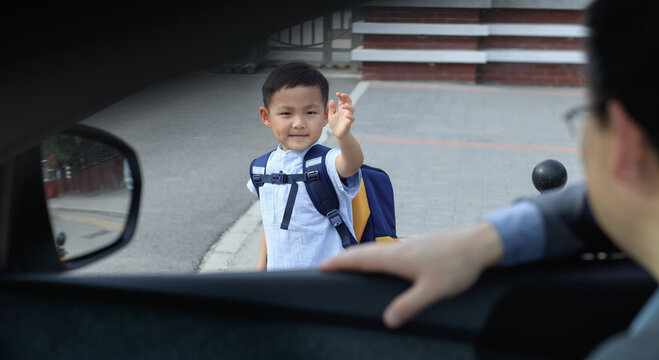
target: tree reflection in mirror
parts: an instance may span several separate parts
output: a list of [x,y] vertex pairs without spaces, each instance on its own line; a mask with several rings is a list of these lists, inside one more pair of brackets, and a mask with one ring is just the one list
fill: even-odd
[[60,260],[64,261],[86,255],[116,242],[123,230],[128,216],[133,182],[128,163],[122,154],[112,147],[97,141],[78,136],[60,134],[52,137],[42,143],[42,168],[44,187],[54,240],[60,256]]

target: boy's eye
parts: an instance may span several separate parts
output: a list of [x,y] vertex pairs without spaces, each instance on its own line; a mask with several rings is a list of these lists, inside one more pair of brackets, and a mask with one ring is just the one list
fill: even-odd
[[315,111],[308,111],[307,114],[310,115],[314,115],[318,113]]
[[290,115],[290,112],[281,112],[280,115],[285,116]]

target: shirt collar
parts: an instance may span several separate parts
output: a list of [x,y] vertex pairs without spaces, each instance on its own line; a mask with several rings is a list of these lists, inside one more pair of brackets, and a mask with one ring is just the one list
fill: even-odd
[[304,157],[309,150],[314,146],[318,144],[319,144],[318,140],[317,142],[305,149],[301,151],[291,150],[285,151],[280,143],[279,146],[278,144],[277,151],[283,156],[288,156],[295,157],[300,156]]

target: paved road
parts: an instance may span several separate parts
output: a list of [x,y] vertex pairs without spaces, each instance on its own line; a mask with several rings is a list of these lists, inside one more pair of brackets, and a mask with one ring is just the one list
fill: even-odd
[[540,161],[550,158],[561,161],[568,170],[568,184],[582,181],[583,173],[576,141],[571,137],[563,118],[563,113],[585,101],[583,89],[484,86],[432,83],[371,82],[357,104],[359,116],[353,131],[362,145],[366,163],[386,170],[390,176],[394,187],[397,216],[397,230],[400,237],[438,231],[472,223],[485,213],[508,204],[519,197],[538,195],[531,181],[532,168]]
[[[123,100],[82,122],[107,130],[117,135],[133,146],[139,155],[144,178],[143,199],[137,232],[131,244],[109,257],[71,274],[123,273],[177,273],[194,272],[208,249],[219,237],[254,201],[245,186],[248,176],[248,166],[251,159],[277,146],[271,132],[260,123],[257,110],[261,103],[260,89],[269,68],[255,74],[247,75],[230,75],[200,72],[155,85]],[[341,71],[328,71],[331,93],[338,91],[350,92],[359,80]]]
[[64,245],[60,244],[69,258],[85,255],[113,243],[123,231],[126,221],[130,204],[131,193],[127,188],[119,188],[83,193],[66,193],[47,200],[48,208],[53,231],[55,237],[64,240]]

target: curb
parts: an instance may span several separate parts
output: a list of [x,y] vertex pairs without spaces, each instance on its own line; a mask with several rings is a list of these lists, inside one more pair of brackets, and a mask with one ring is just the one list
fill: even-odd
[[216,242],[209,250],[202,259],[201,263],[197,271],[199,273],[210,273],[223,271],[230,266],[236,253],[247,239],[249,235],[259,228],[262,224],[259,203],[257,199],[249,208],[228,230],[224,232]]

